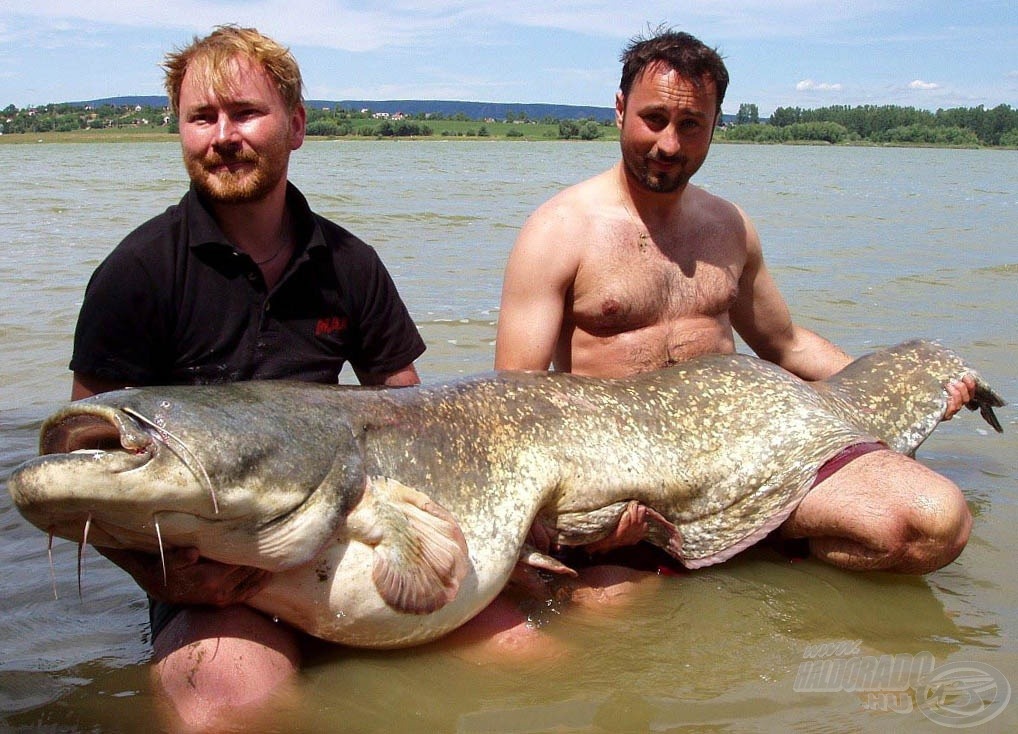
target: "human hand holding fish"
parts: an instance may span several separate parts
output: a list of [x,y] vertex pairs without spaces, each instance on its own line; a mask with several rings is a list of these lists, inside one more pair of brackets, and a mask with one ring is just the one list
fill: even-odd
[[199,550],[194,547],[168,548],[159,556],[144,552],[98,546],[97,551],[126,571],[149,596],[168,604],[225,606],[245,603],[259,592],[268,582],[271,577],[269,572],[259,568],[222,563],[202,557]]
[[975,379],[972,375],[965,375],[961,380],[953,381],[946,385],[947,397],[947,405],[943,419],[944,421],[951,420],[962,408],[966,406],[975,399],[977,387]]

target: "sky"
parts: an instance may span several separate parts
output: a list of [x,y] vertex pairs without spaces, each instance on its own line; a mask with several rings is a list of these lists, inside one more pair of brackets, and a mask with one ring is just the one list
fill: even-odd
[[615,0],[403,0],[0,0],[0,108],[138,95],[163,95],[161,58],[225,22],[254,27],[290,47],[301,66],[308,99],[337,100],[449,99],[469,101],[613,106],[620,70],[619,55],[630,39],[662,24],[691,33],[723,53],[732,79],[722,110],[735,115],[742,104],[754,104],[762,117],[779,107],[819,108],[834,105],[901,105],[924,109],[1008,105],[1018,108],[1018,4],[1013,0],[649,0],[634,3]]

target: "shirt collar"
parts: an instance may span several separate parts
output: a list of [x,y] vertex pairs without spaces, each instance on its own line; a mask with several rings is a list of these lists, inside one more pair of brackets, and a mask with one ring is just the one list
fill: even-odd
[[[224,247],[236,252],[235,247],[223,233],[206,203],[192,183],[182,202],[187,215],[188,231],[188,246],[192,248],[210,245]],[[302,254],[298,257],[302,260],[309,249],[325,246],[324,237],[305,197],[292,183],[287,182],[286,198],[297,236],[297,249]]]

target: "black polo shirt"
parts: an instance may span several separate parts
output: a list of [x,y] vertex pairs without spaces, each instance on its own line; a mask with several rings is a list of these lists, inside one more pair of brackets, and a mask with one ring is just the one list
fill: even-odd
[[289,183],[286,198],[297,233],[297,247],[284,275],[271,291],[267,290],[259,269],[249,256],[229,243],[193,187],[177,205],[139,227],[120,243],[96,270],[88,284],[76,328],[71,369],[80,374],[133,385],[202,384],[258,379],[296,379],[334,384],[346,361],[363,373],[390,373],[411,364],[426,348],[383,264],[373,249],[341,227],[312,212],[302,194]]

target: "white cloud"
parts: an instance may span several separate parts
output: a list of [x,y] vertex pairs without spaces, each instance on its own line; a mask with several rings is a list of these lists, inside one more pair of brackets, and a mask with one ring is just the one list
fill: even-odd
[[796,90],[801,92],[806,91],[843,91],[843,85],[839,83],[816,82],[810,79],[806,79],[796,83]]
[[416,38],[427,37],[441,29],[443,18],[420,14],[402,13],[391,9],[363,10],[344,7],[351,3],[330,2],[323,4],[315,0],[263,0],[247,3],[231,1],[198,4],[192,0],[139,0],[132,4],[131,13],[124,13],[122,3],[105,0],[83,3],[72,0],[4,0],[5,8],[0,13],[17,15],[32,32],[45,32],[66,37],[67,42],[74,43],[82,28],[91,29],[103,28],[170,29],[182,31],[181,40],[186,44],[188,32],[203,35],[216,25],[233,22],[264,29],[281,42],[288,44],[303,44],[350,51],[366,51],[405,44]]
[[[952,89],[966,88],[977,102],[992,105],[1014,98],[1013,39],[993,8],[1006,6],[1005,0],[963,6],[949,0],[929,0],[922,11],[885,0],[743,0],[738,3],[718,3],[714,0],[643,0],[637,8],[607,0],[343,0],[132,0],[128,13],[122,0],[0,0],[0,72],[24,82],[0,84],[0,104],[104,97],[107,87],[124,93],[159,92],[158,59],[170,49],[224,21],[255,26],[294,49],[304,69],[310,95],[321,98],[330,89],[389,89],[400,78],[409,97],[438,96],[457,99],[496,98],[589,104],[609,101],[618,72],[618,53],[630,37],[662,22],[691,32],[720,49],[732,73],[731,99],[752,99],[764,108],[789,104],[795,95],[811,104],[867,102],[908,94],[923,101],[953,99]],[[950,41],[967,52],[949,58],[959,69],[941,68],[938,89],[908,86],[908,76],[916,73],[903,59],[934,57]],[[852,53],[871,60],[876,52],[882,75],[854,65]],[[839,77],[852,79],[845,84],[828,81]],[[74,56],[88,62],[75,67]],[[471,78],[456,78],[465,69]]]
[[428,42],[438,36],[446,43],[450,30],[454,37],[472,36],[483,37],[490,43],[498,39],[491,28],[534,28],[593,36],[626,39],[662,22],[693,31],[709,42],[718,35],[730,38],[799,38],[807,33],[805,29],[824,29],[824,33],[837,33],[847,21],[882,15],[887,0],[856,0],[851,4],[833,0],[750,0],[737,4],[721,4],[708,0],[687,0],[679,13],[673,0],[644,0],[636,12],[611,0],[509,0],[477,0],[468,4],[460,0],[308,0],[133,0],[127,13],[122,0],[3,0],[0,16],[47,22],[56,21],[148,29],[169,29],[206,33],[211,26],[228,21],[257,26],[285,43],[357,51]]
[[940,85],[933,82],[927,82],[917,79],[908,84],[908,88],[914,90],[935,90],[940,89]]

